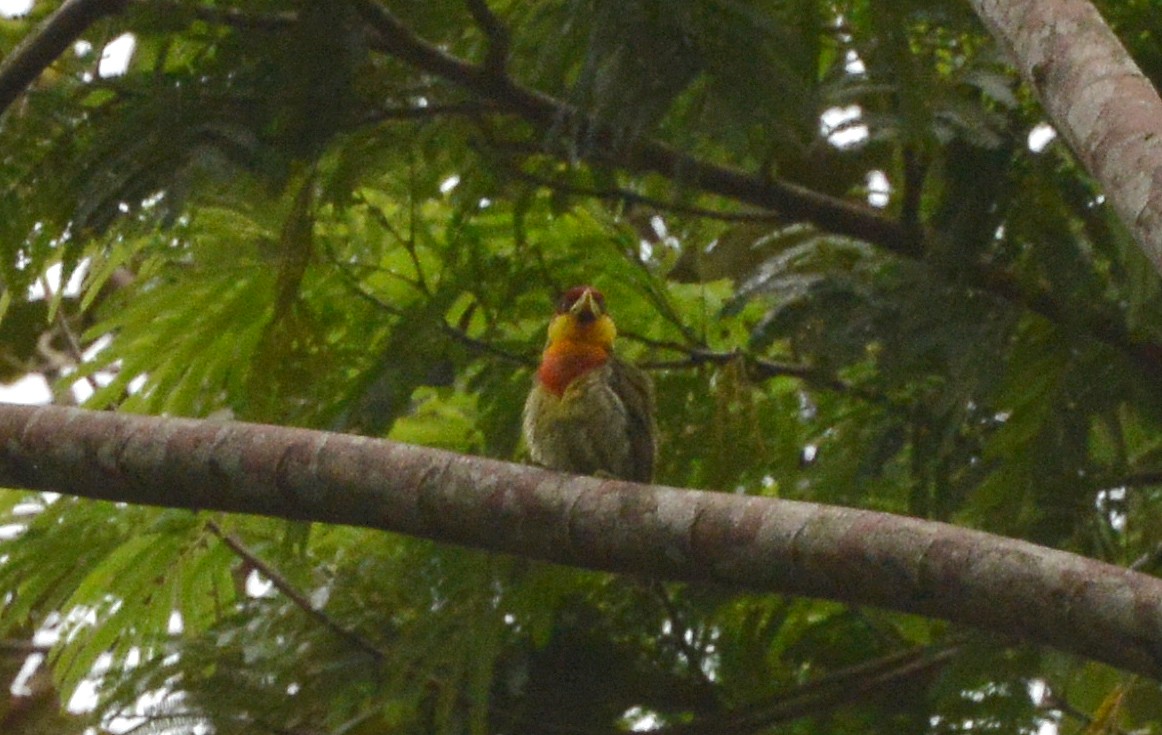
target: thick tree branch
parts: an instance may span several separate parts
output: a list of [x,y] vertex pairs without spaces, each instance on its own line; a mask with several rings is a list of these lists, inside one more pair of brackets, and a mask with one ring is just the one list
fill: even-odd
[[37,30],[28,36],[0,62],[0,116],[23,93],[32,82],[92,24],[103,17],[121,12],[129,0],[66,0],[58,10],[51,14]]
[[1162,680],[1162,580],[1083,557],[977,531],[880,513],[769,498],[686,490],[583,477],[368,438],[270,426],[137,416],[55,407],[4,406],[0,408],[0,484],[106,500],[178,508],[217,510],[374,528],[582,567],[834,599],[942,618],[1046,644]]
[[1088,0],[970,0],[1000,46],[1005,47],[1026,81],[1035,89],[1055,126],[1061,131],[1086,168],[1099,182],[1119,215],[1150,259],[1162,272],[1162,99]]

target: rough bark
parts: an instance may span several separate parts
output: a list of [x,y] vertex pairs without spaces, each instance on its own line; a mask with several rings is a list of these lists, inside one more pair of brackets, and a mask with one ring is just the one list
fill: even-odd
[[776,499],[695,491],[565,475],[535,468],[360,437],[272,426],[136,416],[54,407],[0,406],[0,484],[135,504],[248,513],[380,529],[582,567],[834,599],[938,617],[1046,644],[1162,680],[1162,580],[1071,554],[981,532],[887,514]]
[[1035,89],[1054,125],[1063,135],[1088,171],[1097,179],[1118,214],[1158,269],[1162,273],[1162,99],[1088,0],[970,0],[998,43],[1007,50],[1025,80]]

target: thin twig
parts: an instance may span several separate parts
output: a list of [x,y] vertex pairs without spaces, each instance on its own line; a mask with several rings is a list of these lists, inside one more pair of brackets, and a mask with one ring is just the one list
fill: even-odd
[[[474,351],[494,355],[510,363],[526,367],[535,367],[535,360],[525,355],[510,352],[489,342],[475,338],[441,319],[435,325],[447,336]],[[345,284],[356,296],[383,311],[396,317],[404,318],[404,312],[397,307],[384,301],[374,294],[366,290],[355,276],[351,274],[347,265],[341,263],[328,247],[328,257],[332,264],[336,266]]]
[[745,361],[750,375],[758,379],[766,379],[783,376],[798,378],[817,386],[841,392],[851,392],[855,390],[851,384],[810,366],[798,364],[782,363],[748,355],[740,351],[720,352],[698,349],[684,349],[685,359],[664,361],[653,361],[641,364],[644,369],[687,369],[710,364],[723,365],[739,360]]
[[[1085,728],[1084,732],[1088,733],[1095,720],[1092,716],[1076,707],[1063,697],[1056,694],[1051,688],[1038,708],[1042,710],[1051,710],[1061,712],[1063,716],[1071,718],[1081,724]],[[1104,728],[1099,731],[1104,735],[1128,735],[1125,730],[1111,723],[1104,723],[1108,726],[1113,725],[1113,729]]]
[[559,192],[608,200],[626,204],[642,205],[661,211],[694,216],[701,218],[732,222],[755,222],[786,223],[787,218],[779,213],[769,211],[729,212],[655,198],[620,187],[596,188],[580,186],[531,173],[518,167],[508,167],[514,177]]
[[691,351],[691,345],[668,340],[656,339],[628,329],[623,329],[619,327],[618,332],[619,336],[645,345],[649,347],[676,352],[686,355]]
[[[59,307],[56,311],[54,320],[64,336],[69,350],[69,355],[76,366],[80,366],[84,360],[83,349],[77,337],[68,323],[62,311]],[[42,275],[39,280],[42,288],[45,292],[45,297],[48,303],[52,303],[55,297],[54,291],[46,276]],[[84,379],[94,393],[98,392],[101,387],[93,374],[85,374]]]
[[320,609],[316,607],[280,573],[250,550],[243,542],[234,535],[224,531],[213,519],[206,521],[206,528],[216,536],[237,555],[259,572],[277,589],[296,606],[334,633],[370,655],[378,661],[387,659],[387,654],[356,632],[342,626]]
[[1129,565],[1129,569],[1133,571],[1141,571],[1152,567],[1162,560],[1162,543],[1158,543],[1149,551],[1139,557]]
[[[413,154],[409,161],[408,230],[408,238],[399,240],[408,254],[416,274],[417,288],[430,299],[433,295],[426,281],[421,263],[419,259],[416,247],[416,239],[417,223],[419,218],[418,209],[419,204],[416,194],[417,188],[415,159]],[[383,220],[387,220],[378,207],[374,207]]]
[[921,648],[902,651],[836,671],[776,695],[764,703],[743,707],[733,712],[719,713],[687,723],[649,731],[650,735],[745,735],[767,731],[776,724],[806,717],[820,715],[881,691],[899,688],[908,681],[945,665],[961,651],[960,643],[934,648]]
[[[394,225],[379,207],[368,201],[362,193],[356,195],[356,200],[364,205],[373,218],[380,226],[406,249],[416,270],[416,278],[410,278],[394,271],[379,271],[408,285],[424,296],[431,296],[423,279],[423,275],[414,251],[414,222],[411,228],[412,234],[406,237],[396,229]],[[344,270],[347,269],[332,256],[332,264]]]
[[486,102],[435,104],[425,106],[407,107],[395,107],[383,108],[369,112],[361,118],[361,124],[375,124],[381,122],[402,120],[406,121],[427,120],[442,117],[460,116],[475,118],[487,113],[498,111],[495,106]]
[[691,643],[686,638],[685,632],[692,630],[684,621],[674,602],[670,597],[665,586],[660,580],[654,579],[649,582],[650,589],[658,599],[670,623],[670,638],[685,659],[690,669],[695,675],[710,692],[714,692],[716,688],[712,679],[708,676],[703,667],[704,661],[704,651]]

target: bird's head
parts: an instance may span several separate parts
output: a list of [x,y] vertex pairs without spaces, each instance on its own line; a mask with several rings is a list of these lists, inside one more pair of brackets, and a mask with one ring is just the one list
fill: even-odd
[[548,331],[549,344],[574,343],[598,347],[609,351],[617,334],[615,324],[606,311],[604,296],[600,291],[590,286],[577,286],[565,292],[558,303],[556,313],[550,323]]

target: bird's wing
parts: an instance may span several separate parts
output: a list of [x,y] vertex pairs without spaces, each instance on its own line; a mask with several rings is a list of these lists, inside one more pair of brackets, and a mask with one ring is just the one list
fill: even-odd
[[642,482],[651,482],[653,477],[657,446],[656,410],[653,384],[651,378],[642,370],[614,356],[611,362],[611,387],[626,408],[630,446],[630,475],[626,479]]

